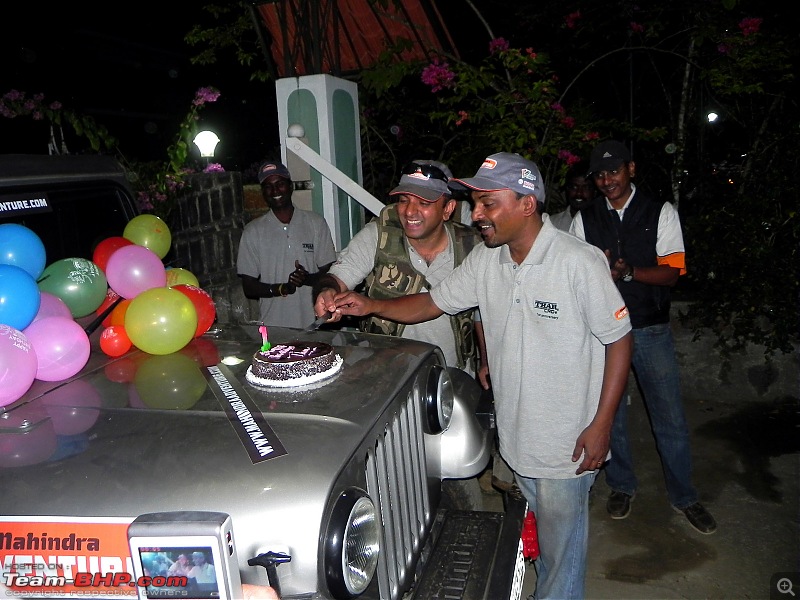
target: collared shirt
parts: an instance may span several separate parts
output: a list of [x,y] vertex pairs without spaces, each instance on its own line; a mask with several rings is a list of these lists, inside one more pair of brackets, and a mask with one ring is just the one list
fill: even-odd
[[[310,274],[337,260],[330,230],[324,217],[312,211],[295,208],[291,221],[287,224],[282,223],[271,211],[249,222],[243,230],[238,253],[237,264],[237,274],[251,276],[265,283],[286,283],[291,273],[296,269],[295,260],[299,261]],[[259,298],[260,319],[264,324],[300,328],[305,327],[315,319],[311,286],[301,286],[295,293],[283,297]]]
[[611,278],[605,256],[596,248],[556,228],[546,219],[529,253],[521,265],[514,262],[506,245],[493,249],[479,243],[456,270],[430,292],[439,309],[451,314],[472,306],[480,307],[483,322],[494,394],[501,453],[511,467],[523,476],[561,479],[575,477],[576,464],[570,460],[577,437],[594,418],[599,402],[605,363],[605,345],[618,340],[632,329],[624,302]]

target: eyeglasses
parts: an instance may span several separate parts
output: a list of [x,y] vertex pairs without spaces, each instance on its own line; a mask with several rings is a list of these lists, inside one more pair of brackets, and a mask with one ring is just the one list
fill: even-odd
[[411,163],[402,168],[401,174],[408,175],[419,173],[427,177],[440,180],[446,183],[449,181],[449,177],[445,174],[443,170],[433,165],[418,163]]

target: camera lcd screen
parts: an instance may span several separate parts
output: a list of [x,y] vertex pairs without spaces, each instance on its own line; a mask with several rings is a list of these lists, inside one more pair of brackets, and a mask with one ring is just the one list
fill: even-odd
[[213,552],[211,546],[181,546],[179,547],[142,547],[138,549],[143,574],[151,579],[151,585],[146,586],[145,593],[146,598],[157,599],[161,598],[214,599],[220,598]]

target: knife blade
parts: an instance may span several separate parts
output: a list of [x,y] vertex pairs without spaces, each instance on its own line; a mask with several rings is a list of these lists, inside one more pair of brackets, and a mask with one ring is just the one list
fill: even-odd
[[323,315],[317,318],[317,319],[304,329],[302,333],[309,333],[314,331],[318,329],[319,327],[330,319],[333,313],[327,311]]

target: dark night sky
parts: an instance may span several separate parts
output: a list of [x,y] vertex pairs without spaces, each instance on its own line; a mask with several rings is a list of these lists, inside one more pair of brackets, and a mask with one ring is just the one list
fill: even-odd
[[[241,170],[273,148],[276,142],[277,116],[274,112],[273,83],[249,83],[247,73],[235,65],[220,68],[192,66],[189,59],[195,52],[182,38],[196,20],[174,6],[164,12],[163,6],[145,2],[130,6],[127,11],[104,12],[94,15],[76,14],[70,4],[62,3],[46,8],[39,5],[19,9],[20,17],[13,28],[0,38],[0,48],[5,59],[0,78],[0,95],[14,88],[27,94],[44,93],[46,101],[58,100],[67,108],[92,116],[118,139],[124,156],[137,160],[166,160],[165,149],[177,133],[178,124],[186,114],[197,89],[203,86],[216,86],[222,94],[217,102],[208,104],[202,111],[200,125],[215,128],[222,140],[218,148],[218,158],[227,168]],[[0,152],[46,152],[49,129],[28,119],[0,119]]]
[[[76,11],[74,4],[58,3],[46,7],[32,3],[15,8],[16,17],[5,21],[8,30],[0,36],[0,50],[5,59],[0,69],[0,95],[14,88],[30,96],[44,92],[46,102],[57,100],[80,113],[90,115],[120,141],[121,153],[131,160],[166,160],[165,149],[173,140],[197,88],[213,85],[223,93],[219,100],[203,109],[199,125],[215,129],[222,140],[217,149],[217,159],[227,170],[243,170],[274,150],[278,143],[274,83],[249,82],[249,71],[228,60],[224,67],[192,66],[189,59],[197,51],[182,40],[193,24],[205,18],[194,3],[179,1],[168,6],[148,0],[117,10]],[[49,128],[28,118],[12,119],[0,118],[0,152],[47,152]],[[486,48],[488,33],[472,13],[444,11],[456,41],[467,40],[470,47]],[[69,151],[76,152],[85,146],[81,140],[68,142]],[[456,0],[439,0],[445,10]]]

